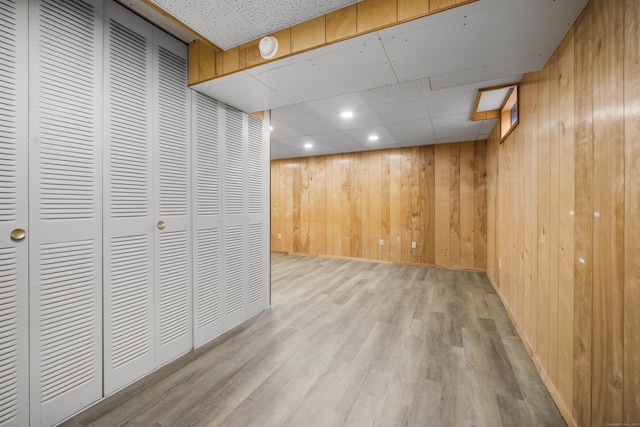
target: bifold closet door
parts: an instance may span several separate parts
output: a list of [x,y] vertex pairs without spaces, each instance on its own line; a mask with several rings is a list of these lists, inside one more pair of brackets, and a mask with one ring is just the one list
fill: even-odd
[[29,421],[28,320],[28,234],[28,101],[28,15],[27,3],[21,0],[0,0],[0,376],[1,380],[0,395],[0,426],[26,426]]
[[269,123],[226,106],[225,110],[223,130],[223,186],[224,190],[223,205],[223,243],[224,321],[225,331],[267,307],[269,303],[269,231],[268,200],[269,177],[268,140],[266,132]]
[[105,9],[105,49],[104,174],[104,393],[110,394],[155,368],[154,321],[154,233],[153,196],[152,59],[153,26],[115,2],[107,2]]
[[192,285],[191,172],[191,131],[190,91],[187,80],[187,45],[160,30],[154,28],[153,71],[156,84],[154,88],[155,104],[154,143],[155,261],[156,364],[161,365],[188,351],[193,348],[192,297]]
[[269,121],[259,119],[249,114],[248,122],[247,157],[248,170],[247,174],[248,224],[248,317],[256,314],[265,309],[270,303],[270,219],[269,214],[270,176],[269,169],[270,165],[268,137],[269,131]]
[[29,183],[30,359],[30,408],[32,425],[52,425],[102,397],[102,117],[103,49],[102,0],[31,0],[29,4]]
[[222,311],[223,290],[222,285],[222,263],[221,242],[222,236],[221,221],[220,126],[220,106],[218,102],[203,94],[192,92],[193,136],[193,183],[195,208],[193,213],[194,235],[193,241],[194,265],[194,346],[198,347],[223,332]]

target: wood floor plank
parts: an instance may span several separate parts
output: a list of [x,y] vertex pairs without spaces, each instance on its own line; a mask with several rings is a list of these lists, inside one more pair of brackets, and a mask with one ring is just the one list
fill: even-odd
[[565,425],[498,298],[484,274],[441,269],[339,259],[272,254],[272,307],[223,335],[104,400],[64,423],[66,427],[95,426],[300,426],[404,425],[507,426]]

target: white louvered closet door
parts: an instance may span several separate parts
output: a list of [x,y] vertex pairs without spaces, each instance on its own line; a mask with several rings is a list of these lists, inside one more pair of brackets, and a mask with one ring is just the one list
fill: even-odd
[[101,159],[102,137],[102,0],[31,0],[29,4],[29,48],[30,74],[29,78],[30,142],[29,148],[30,298],[30,396],[31,425],[52,425],[102,397],[102,174]]
[[0,376],[1,380],[0,395],[0,426],[25,426],[29,423],[28,318],[28,247],[29,235],[20,240],[19,229],[29,233],[28,224],[28,62],[27,30],[28,26],[27,3],[21,0],[0,0]]
[[187,46],[160,30],[154,28],[154,70],[156,86],[154,90],[156,110],[154,127],[155,149],[154,178],[155,190],[155,256],[156,364],[161,365],[188,351],[193,348],[192,299],[192,260],[190,143],[191,133],[190,91],[187,82]]
[[220,106],[215,100],[197,92],[192,92],[193,138],[193,186],[195,197],[195,207],[193,216],[194,232],[193,244],[194,264],[194,346],[198,347],[223,332],[222,314],[222,265],[221,242],[222,235],[221,222],[220,126],[219,122]]
[[269,169],[270,165],[268,137],[269,119],[263,121],[249,114],[248,119],[247,159],[248,168],[247,175],[248,219],[248,316],[252,316],[265,309],[270,303],[270,248],[269,241],[270,235],[269,200],[270,176]]
[[247,132],[246,114],[226,105],[223,133],[224,137],[223,156],[223,263],[224,302],[223,306],[224,320],[224,328],[227,330],[248,318],[248,294],[247,279],[248,275],[247,262],[247,235],[248,217],[246,213],[247,198],[246,171],[247,166],[245,161]]
[[104,393],[108,395],[155,368],[154,324],[154,217],[153,213],[152,42],[153,26],[114,2],[107,2],[105,12],[105,108],[103,161],[104,171]]

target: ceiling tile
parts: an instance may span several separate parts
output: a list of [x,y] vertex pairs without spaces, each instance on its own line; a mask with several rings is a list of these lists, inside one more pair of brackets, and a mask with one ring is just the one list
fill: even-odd
[[432,127],[431,120],[428,119],[409,122],[401,122],[387,125],[387,129],[392,136],[399,144],[406,145],[420,145],[426,142],[435,140],[435,134]]
[[222,80],[217,79],[202,83],[197,86],[198,91],[243,111],[248,112],[256,112],[291,104],[290,100],[280,94],[249,75],[236,74]]
[[[361,93],[351,93],[353,94],[342,95],[317,101],[310,102],[306,104],[316,112],[316,113],[334,124],[336,128],[345,130],[365,127],[370,126],[377,126],[383,123],[381,119],[362,98]],[[355,114],[352,118],[345,119],[340,116],[341,112],[349,110]]]
[[386,86],[361,92],[360,96],[367,104],[369,109],[373,111],[378,116],[382,123],[393,123],[410,121],[428,118],[428,108],[426,100],[426,94],[428,90],[425,80],[421,79],[416,81]]
[[325,119],[317,113],[307,104],[298,104],[272,110],[271,117],[274,122],[282,124],[291,129],[294,129],[302,135],[311,135],[336,130],[331,121]]
[[307,102],[387,85],[397,83],[394,73],[389,65],[383,47],[379,41],[372,41],[296,63],[290,66],[260,73],[255,76],[266,85],[270,87],[278,88],[279,93],[295,102]]
[[460,114],[440,117],[433,119],[433,124],[435,135],[437,140],[460,137],[477,136],[480,132],[482,125],[482,121],[471,121],[469,115],[465,113],[466,114]]

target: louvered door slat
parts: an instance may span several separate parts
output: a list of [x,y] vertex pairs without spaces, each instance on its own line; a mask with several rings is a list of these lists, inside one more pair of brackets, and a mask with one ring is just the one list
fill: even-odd
[[193,251],[194,257],[194,346],[200,346],[223,332],[223,325],[221,311],[222,284],[221,215],[220,142],[219,103],[203,94],[193,93],[192,99],[193,157],[194,172],[192,181],[195,192],[195,203],[193,215],[194,233]]
[[14,242],[9,237],[13,229],[22,228],[28,232],[28,190],[27,101],[28,90],[27,81],[28,70],[27,45],[27,5],[19,0],[0,0],[0,376],[2,383],[0,390],[0,426],[27,425],[29,418],[28,405],[29,399],[28,364],[28,240]]
[[102,394],[102,315],[102,176],[101,172],[102,122],[102,2],[97,0],[32,0],[30,4],[29,51],[32,76],[29,83],[30,121],[30,221],[31,353],[31,370],[30,405],[32,425],[52,425],[100,398]]
[[104,218],[104,392],[110,394],[155,368],[154,321],[154,287],[153,196],[152,83],[152,28],[150,24],[114,2],[106,4],[105,21],[107,38],[105,42],[105,100],[104,187],[105,195]]
[[192,288],[191,193],[190,129],[191,125],[190,92],[187,83],[187,46],[163,32],[154,28],[153,61],[155,84],[154,91],[156,95],[155,114],[156,119],[154,149],[155,156],[154,169],[154,193],[156,222],[163,221],[165,228],[155,228],[155,285],[156,329],[155,334],[156,364],[161,365],[193,348],[192,315]]

